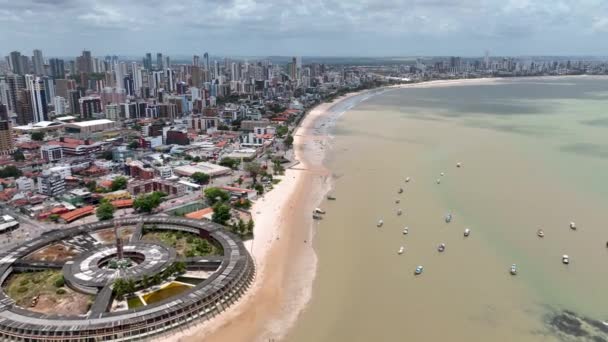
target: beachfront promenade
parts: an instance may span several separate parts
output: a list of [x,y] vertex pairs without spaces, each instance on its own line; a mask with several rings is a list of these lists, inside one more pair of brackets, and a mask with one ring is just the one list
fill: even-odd
[[[95,300],[87,314],[83,316],[61,316],[37,313],[18,306],[4,292],[0,292],[0,339],[11,341],[122,341],[143,340],[193,321],[200,322],[211,318],[223,311],[241,297],[252,283],[255,273],[254,263],[239,238],[212,222],[160,216],[145,216],[88,224],[64,230],[54,231],[26,243],[0,255],[0,279],[3,283],[13,271],[20,270],[62,269],[67,285],[76,290],[95,295]],[[116,276],[98,267],[99,261],[111,254],[111,247],[93,243],[89,233],[114,227],[115,222],[120,226],[137,226],[139,231],[125,247],[125,252],[131,251],[143,257],[142,263],[120,276],[137,279],[147,274],[146,270],[158,272],[167,267],[174,261],[184,261],[189,269],[218,269],[211,276],[184,293],[153,304],[117,312],[108,312],[112,297],[111,287]],[[173,250],[160,245],[139,241],[143,225],[166,229],[186,231],[214,240],[221,245],[223,252],[221,256],[178,259]],[[36,262],[24,259],[30,254],[44,247],[60,241],[76,241],[82,249],[81,256],[62,264],[58,262]]]

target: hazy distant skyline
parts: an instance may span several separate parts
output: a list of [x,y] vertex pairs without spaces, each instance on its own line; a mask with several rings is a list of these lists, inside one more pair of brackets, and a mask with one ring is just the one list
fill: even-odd
[[149,52],[161,52],[171,55],[201,54],[206,51],[214,55],[257,56],[274,55],[335,56],[390,56],[445,55],[480,56],[487,50],[494,55],[608,55],[608,45],[604,43],[608,27],[608,2],[600,0],[561,1],[557,0],[384,0],[185,0],[177,1],[155,0],[104,1],[82,0],[0,0],[0,52],[3,56],[16,49],[29,56],[36,47],[44,51],[45,56],[76,56],[84,49],[91,50],[94,55],[114,54],[136,56]]

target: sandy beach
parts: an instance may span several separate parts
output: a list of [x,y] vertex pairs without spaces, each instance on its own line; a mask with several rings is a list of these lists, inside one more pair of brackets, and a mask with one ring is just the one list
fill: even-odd
[[295,158],[299,163],[286,171],[280,183],[271,191],[256,201],[251,211],[256,224],[254,240],[245,242],[256,262],[256,278],[252,287],[238,303],[213,319],[189,327],[169,336],[164,336],[156,340],[182,342],[193,341],[276,341],[284,337],[310,299],[316,270],[317,259],[312,243],[315,226],[310,213],[322,200],[331,187],[331,171],[324,167],[323,162],[326,150],[331,138],[321,126],[330,125],[335,118],[328,118],[330,108],[348,99],[367,93],[373,93],[392,88],[439,87],[479,84],[491,84],[499,79],[481,79],[451,80],[401,85],[348,94],[328,103],[319,104],[308,113],[294,135]]

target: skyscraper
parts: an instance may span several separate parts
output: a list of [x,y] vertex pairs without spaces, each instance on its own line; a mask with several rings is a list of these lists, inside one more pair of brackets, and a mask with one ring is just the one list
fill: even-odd
[[22,57],[20,52],[16,51],[14,51],[10,53],[10,57],[9,59],[10,65],[12,72],[18,75],[23,75],[24,73],[24,69]]
[[64,62],[62,59],[52,58],[49,60],[51,76],[55,79],[63,79],[65,76],[65,71]]
[[[9,103],[9,109],[16,113],[17,111],[17,103],[18,95],[19,91],[25,89],[25,80],[24,76],[20,75],[6,75],[6,82],[8,86],[9,100],[8,105]],[[27,123],[19,123],[22,124],[28,124]]]
[[41,50],[37,49],[33,50],[33,55],[32,59],[34,74],[39,75],[44,75],[44,62],[42,52]]
[[91,56],[91,52],[86,50],[82,51],[82,55],[76,58],[76,67],[80,73],[89,73],[93,72],[93,59]]
[[34,123],[42,121],[48,121],[48,109],[47,104],[45,87],[43,79],[39,77],[35,77],[30,80],[31,84],[27,87],[30,89],[31,94],[32,118]]
[[156,62],[156,69],[158,70],[162,70],[164,69],[163,64],[163,58],[162,53],[157,53]]
[[151,53],[146,53],[146,54],[143,60],[143,65],[145,70],[151,71],[152,69],[152,60]]
[[192,65],[196,67],[199,67],[200,65],[200,56],[196,55],[194,55],[193,58]]
[[205,52],[203,57],[204,59],[205,66],[204,64],[206,70],[210,70],[209,59],[209,55],[207,52]]

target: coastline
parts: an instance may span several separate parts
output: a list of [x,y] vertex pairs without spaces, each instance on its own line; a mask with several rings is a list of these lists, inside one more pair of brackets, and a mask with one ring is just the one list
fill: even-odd
[[[349,93],[330,102],[322,103],[311,109],[294,133],[294,147],[295,159],[300,162],[288,170],[274,189],[256,201],[251,211],[256,224],[256,237],[245,244],[256,262],[256,279],[246,295],[237,303],[210,321],[198,323],[169,336],[163,336],[155,340],[170,341],[260,341],[279,340],[285,336],[310,299],[317,266],[317,258],[312,243],[315,225],[309,212],[321,202],[331,186],[331,172],[322,165],[330,138],[326,133],[319,134],[317,124],[330,116],[332,107],[356,96],[401,88],[418,88],[486,84],[510,79],[494,78],[443,80],[388,86]],[[579,76],[552,76],[528,78],[535,79],[578,77],[594,77],[583,75]]]

